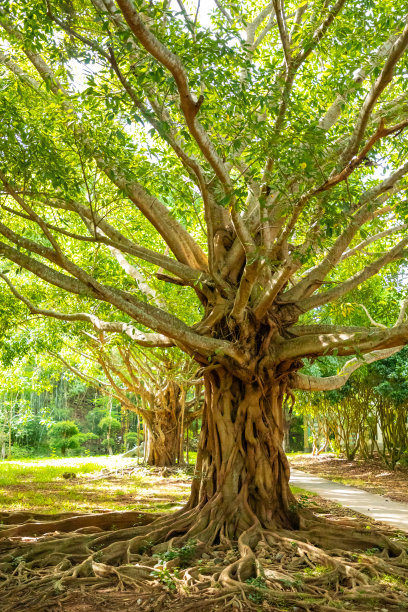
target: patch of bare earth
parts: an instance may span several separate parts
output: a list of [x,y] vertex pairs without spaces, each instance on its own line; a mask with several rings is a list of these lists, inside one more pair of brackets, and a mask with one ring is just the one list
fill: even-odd
[[383,495],[393,500],[408,503],[408,467],[398,467],[394,470],[387,469],[378,457],[368,461],[356,459],[352,461],[329,454],[316,457],[309,455],[299,455],[289,458],[290,465],[294,468],[322,477],[330,479],[344,479],[346,483],[376,494]]

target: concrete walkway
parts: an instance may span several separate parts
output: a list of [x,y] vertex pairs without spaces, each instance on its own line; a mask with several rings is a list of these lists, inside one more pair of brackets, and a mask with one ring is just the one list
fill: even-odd
[[408,504],[392,501],[380,495],[370,493],[360,489],[321,478],[295,469],[291,469],[291,473],[290,484],[297,487],[316,493],[320,496],[331,501],[336,502],[357,512],[397,528],[408,532]]

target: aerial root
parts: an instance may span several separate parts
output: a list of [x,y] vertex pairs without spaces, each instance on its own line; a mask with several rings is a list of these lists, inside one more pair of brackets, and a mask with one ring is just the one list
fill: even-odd
[[[377,531],[334,524],[330,521],[312,520],[309,515],[300,531],[264,529],[257,520],[236,539],[231,539],[231,525],[225,523],[221,512],[204,512],[193,509],[158,518],[149,516],[145,524],[97,533],[63,533],[38,537],[5,539],[1,541],[0,564],[0,608],[5,611],[50,609],[74,592],[87,594],[107,589],[111,591],[134,591],[143,598],[142,610],[156,610],[157,597],[165,597],[167,609],[172,610],[172,602],[176,597],[179,605],[174,610],[187,612],[196,608],[199,600],[200,610],[213,610],[217,601],[222,609],[256,610],[265,601],[272,611],[275,604],[297,606],[300,610],[328,612],[338,609],[332,605],[335,600],[338,605],[349,602],[355,610],[366,609],[367,596],[392,610],[402,609],[402,602],[408,609],[408,595],[404,586],[408,578],[407,544],[392,540]],[[67,517],[54,522],[71,521],[78,517]],[[134,513],[142,523],[145,517],[140,513]],[[403,592],[396,592],[396,584]],[[113,515],[132,513],[105,513]],[[31,606],[35,598],[36,607]]]

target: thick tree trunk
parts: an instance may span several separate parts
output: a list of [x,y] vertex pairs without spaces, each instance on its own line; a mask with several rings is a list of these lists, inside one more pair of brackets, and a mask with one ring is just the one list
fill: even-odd
[[179,440],[179,425],[177,416],[172,409],[166,411],[162,410],[158,410],[153,413],[151,422],[147,424],[147,464],[158,467],[167,467],[175,465],[178,450]]
[[295,500],[289,488],[289,466],[282,447],[283,433],[283,423],[282,404],[286,388],[285,382],[280,381],[264,386],[259,382],[245,383],[222,368],[218,368],[205,375],[205,404],[202,429],[196,469],[198,478],[193,481],[189,508],[200,508],[200,517],[210,516],[208,528],[213,531],[211,539],[216,540],[224,536],[235,540],[244,531],[255,524],[263,528],[296,528],[298,524]]

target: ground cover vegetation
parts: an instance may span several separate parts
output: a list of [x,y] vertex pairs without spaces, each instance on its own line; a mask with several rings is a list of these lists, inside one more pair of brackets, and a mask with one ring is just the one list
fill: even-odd
[[188,496],[191,476],[181,467],[164,476],[162,471],[139,463],[137,459],[118,456],[100,456],[94,457],[42,458],[6,461],[1,467],[0,482],[0,508],[2,513],[10,515],[25,512],[38,515],[56,514],[69,512],[72,516],[80,513],[119,511],[123,512],[127,510],[151,512],[162,512],[181,506]]
[[[398,610],[407,595],[396,585],[408,578],[407,543],[364,528],[331,522],[310,512],[289,491],[289,466],[282,448],[284,403],[292,402],[295,389],[314,391],[339,389],[353,370],[398,352],[408,339],[403,289],[390,304],[389,320],[380,327],[370,317],[362,324],[336,323],[336,311],[345,311],[349,296],[390,273],[403,279],[408,241],[406,234],[406,79],[408,32],[404,3],[372,0],[298,3],[218,2],[207,22],[183,3],[95,0],[6,2],[0,7],[1,45],[1,118],[0,179],[2,186],[1,254],[3,284],[32,313],[95,330],[126,335],[136,344],[165,351],[175,346],[199,363],[204,381],[205,401],[195,477],[187,504],[174,514],[154,519],[146,513],[133,517],[133,527],[99,533],[60,534],[27,541],[3,541],[0,562],[3,582],[0,600],[17,609],[41,593],[38,606],[57,604],[65,591],[106,588],[113,583],[145,591],[170,587],[167,564],[158,582],[151,572],[151,555],[178,555],[178,586],[185,609],[197,606],[197,592],[202,609],[236,604],[255,609],[264,599],[270,607],[296,605],[308,610],[365,609],[368,603]],[[306,361],[332,356],[350,358],[334,376],[322,377],[301,371]],[[217,549],[225,552],[219,568],[203,573],[197,560]],[[315,570],[311,582],[297,581],[296,574],[311,564]],[[30,284],[22,269],[40,279]],[[377,578],[384,574],[391,577],[386,585]],[[368,290],[366,306],[370,306],[374,294]]]

